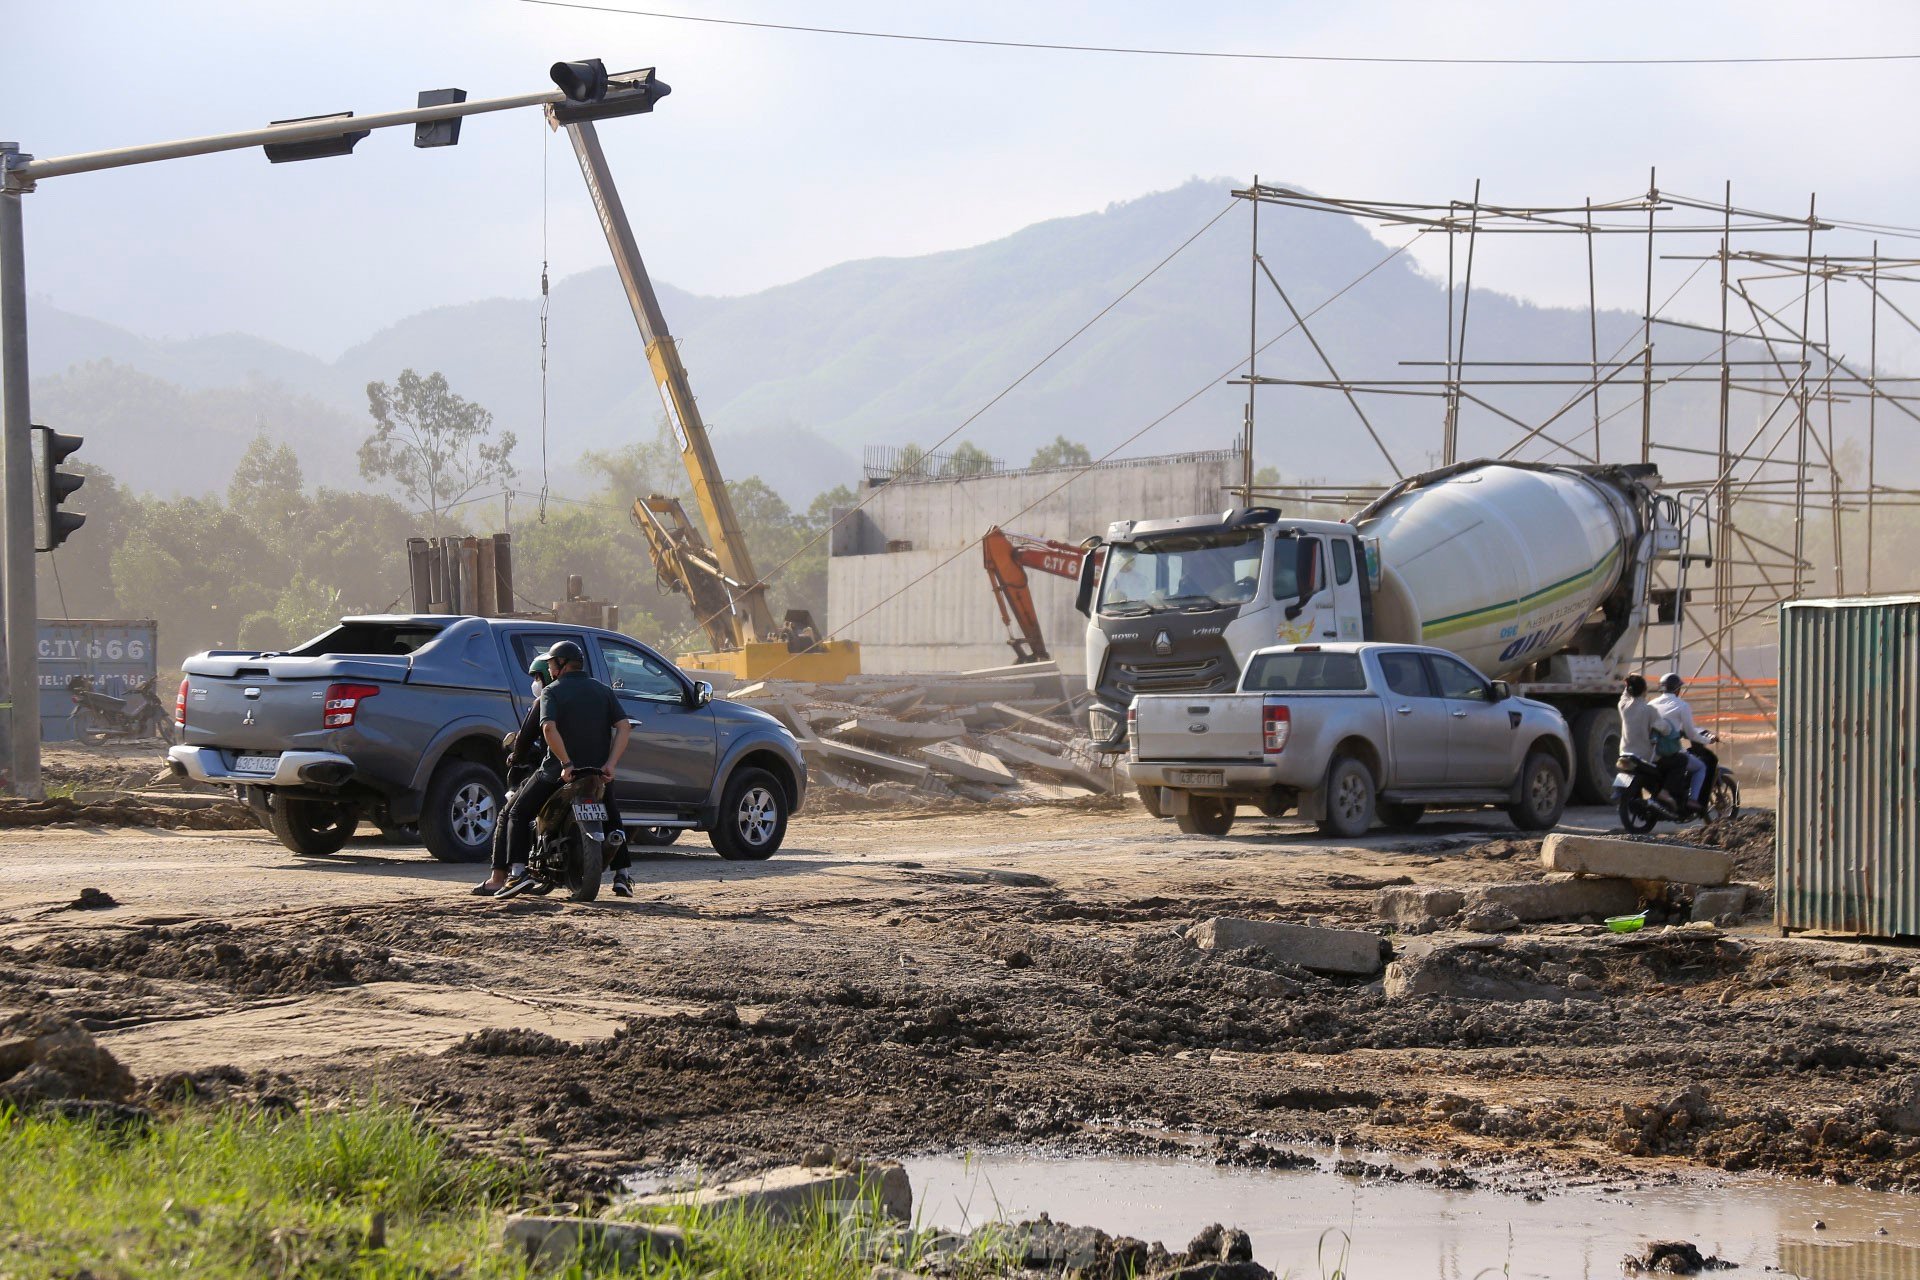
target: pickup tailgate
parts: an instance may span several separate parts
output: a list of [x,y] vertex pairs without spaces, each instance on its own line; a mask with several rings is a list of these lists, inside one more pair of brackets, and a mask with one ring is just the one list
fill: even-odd
[[1185,695],[1167,694],[1138,696],[1133,705],[1134,754],[1142,761],[1257,761],[1264,758],[1262,713],[1266,694]]
[[405,682],[409,668],[408,658],[380,656],[270,657],[213,654],[189,659],[183,671],[188,685],[184,741],[190,744],[269,753],[298,749],[323,749],[338,733],[324,724],[326,691],[336,683],[374,687]]

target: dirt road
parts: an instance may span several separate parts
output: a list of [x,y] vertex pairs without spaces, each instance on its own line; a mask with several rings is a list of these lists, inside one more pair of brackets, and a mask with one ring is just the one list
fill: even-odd
[[[1325,978],[1244,952],[1199,951],[1180,931],[1215,914],[1372,928],[1379,887],[1537,879],[1537,848],[1497,820],[1431,819],[1411,835],[1331,848],[1300,825],[1251,821],[1226,838],[1182,837],[1133,806],[1099,805],[800,818],[782,855],[767,864],[723,863],[699,840],[640,862],[634,901],[481,900],[464,893],[479,872],[360,838],[333,859],[297,859],[262,834],[70,829],[8,832],[0,904],[0,1007],[52,1009],[81,1021],[144,1079],[194,1072],[207,1090],[352,1092],[420,1102],[482,1143],[534,1143],[586,1177],[693,1163],[712,1171],[796,1155],[826,1142],[880,1154],[1016,1144],[1135,1151],[1206,1149],[1227,1162],[1279,1163],[1294,1139],[1437,1153],[1463,1169],[1519,1159],[1573,1178],[1702,1162],[1920,1188],[1920,955],[1908,949],[1780,939],[1767,927],[1650,929],[1632,936],[1551,924],[1487,940],[1493,962],[1579,994],[1563,1000],[1386,999],[1377,981]],[[118,901],[104,910],[69,906],[90,886]],[[1570,825],[1604,828],[1606,814],[1575,811]]]

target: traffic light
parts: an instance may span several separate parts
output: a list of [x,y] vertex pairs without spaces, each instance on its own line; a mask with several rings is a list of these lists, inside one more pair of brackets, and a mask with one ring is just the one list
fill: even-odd
[[559,125],[651,112],[658,99],[668,95],[671,87],[655,78],[654,68],[609,75],[600,59],[554,63],[549,75],[568,100],[550,107],[553,120]]
[[36,531],[36,551],[53,551],[86,522],[85,514],[59,509],[85,482],[85,475],[60,469],[60,464],[81,447],[84,437],[60,433],[44,426],[34,425],[32,429],[36,439],[34,472],[37,494],[38,527]]

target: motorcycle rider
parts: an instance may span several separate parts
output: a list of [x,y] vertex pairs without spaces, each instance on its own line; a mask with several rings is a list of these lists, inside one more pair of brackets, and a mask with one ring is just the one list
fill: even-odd
[[476,896],[492,896],[507,884],[509,868],[506,811],[523,783],[537,768],[544,750],[544,741],[540,732],[540,696],[552,678],[547,653],[541,653],[531,661],[527,673],[532,681],[533,701],[514,739],[506,764],[507,799],[493,833],[491,874],[471,891]]
[[1716,775],[1718,766],[1717,756],[1705,746],[1714,740],[1714,734],[1697,728],[1690,704],[1680,695],[1685,683],[1678,673],[1669,672],[1660,679],[1661,691],[1650,698],[1649,703],[1674,726],[1675,730],[1689,742],[1687,761],[1689,776],[1689,796],[1695,808],[1704,808],[1708,781]]
[[[632,724],[612,690],[586,673],[584,654],[575,642],[564,640],[551,645],[546,656],[552,679],[541,692],[537,707],[541,740],[547,748],[539,769],[519,788],[501,820],[506,829],[507,878],[495,897],[514,897],[534,884],[525,867],[535,818],[555,791],[573,779],[577,770],[599,769],[611,776],[627,744]],[[624,846],[615,859],[613,890],[618,896],[631,896],[632,890],[626,867],[628,859]]]
[[1688,793],[1687,781],[1676,772],[1681,763],[1677,732],[1672,721],[1647,698],[1648,686],[1644,677],[1634,674],[1626,677],[1623,692],[1618,704],[1621,729],[1621,752],[1650,760],[1663,779],[1663,785],[1684,811],[1687,807]]

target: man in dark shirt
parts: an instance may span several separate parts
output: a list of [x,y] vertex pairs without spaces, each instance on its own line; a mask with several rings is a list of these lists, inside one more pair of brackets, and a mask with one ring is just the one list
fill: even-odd
[[[553,679],[541,692],[538,707],[541,733],[547,749],[539,770],[523,784],[506,811],[508,877],[496,896],[512,897],[533,886],[525,864],[531,843],[533,821],[557,788],[572,780],[577,770],[603,769],[610,777],[625,749],[632,725],[612,689],[586,674],[583,652],[572,641],[561,641],[550,647],[547,657]],[[617,860],[613,889],[620,896],[632,895],[623,856]]]
[[538,766],[544,753],[545,745],[540,726],[540,696],[552,678],[547,655],[543,653],[533,659],[528,669],[532,682],[533,702],[513,740],[513,745],[506,762],[507,801],[495,825],[492,842],[492,868],[489,877],[474,887],[471,893],[481,896],[493,896],[508,883],[509,849],[507,812],[524,783]]

